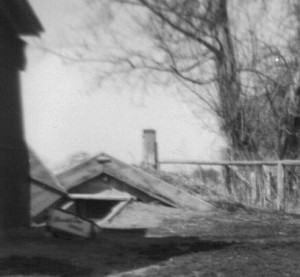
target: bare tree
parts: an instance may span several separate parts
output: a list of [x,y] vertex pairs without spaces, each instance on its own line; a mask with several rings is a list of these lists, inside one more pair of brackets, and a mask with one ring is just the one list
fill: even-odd
[[[228,11],[229,5],[227,0],[116,0],[111,2],[119,8],[108,3],[106,7],[111,14],[120,8],[124,8],[143,33],[141,35],[148,38],[142,42],[146,45],[138,45],[135,39],[129,44],[117,39],[117,35],[112,34],[113,41],[118,46],[118,50],[111,51],[106,58],[101,60],[108,75],[118,72],[128,75],[137,72],[142,79],[153,77],[165,84],[176,80],[181,86],[182,92],[192,93],[201,102],[206,104],[215,114],[219,120],[221,128],[228,141],[231,151],[231,156],[235,158],[296,158],[295,152],[299,147],[299,130],[298,115],[294,112],[299,109],[297,102],[297,86],[298,58],[295,52],[260,40],[253,30],[249,29],[249,38],[243,41],[235,36]],[[98,1],[86,0],[91,6],[93,11],[97,11]],[[98,60],[91,58],[86,61]]]
[[[242,92],[239,74],[227,10],[227,0],[203,1],[188,0],[182,1],[168,1],[138,0],[136,1],[119,1],[119,4],[135,5],[138,9],[142,10],[142,14],[147,16],[147,20],[135,17],[136,22],[146,31],[151,41],[152,50],[140,51],[141,50],[124,49],[122,54],[114,58],[113,62],[125,71],[141,70],[159,73],[161,81],[164,76],[168,75],[180,82],[186,89],[208,105],[217,115],[221,121],[221,126],[230,142],[232,148],[238,150],[244,150],[244,143],[241,139],[242,127],[242,114],[240,110],[240,97]],[[210,90],[210,94],[204,94]]]

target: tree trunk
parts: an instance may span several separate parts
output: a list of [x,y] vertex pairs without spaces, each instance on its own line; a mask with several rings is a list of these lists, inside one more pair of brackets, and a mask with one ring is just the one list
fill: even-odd
[[228,138],[233,150],[243,150],[242,133],[243,118],[239,108],[239,103],[241,92],[239,73],[237,71],[237,67],[235,53],[233,45],[232,38],[230,31],[230,27],[227,10],[227,0],[214,0],[212,3],[212,14],[214,14],[216,24],[215,28],[216,36],[219,41],[221,46],[220,53],[215,60],[216,74],[218,77],[218,86],[220,105],[220,114],[222,122],[222,129]]

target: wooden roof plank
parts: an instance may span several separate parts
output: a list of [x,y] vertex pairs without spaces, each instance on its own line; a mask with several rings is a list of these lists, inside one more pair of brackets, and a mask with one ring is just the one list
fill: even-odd
[[[169,184],[154,176],[142,170],[120,161],[104,153],[103,153],[84,162],[80,165],[73,168],[57,176],[64,188],[68,190],[82,184],[84,182],[100,175],[104,173],[115,178],[129,186],[141,191],[154,199],[166,204],[170,206],[196,210],[210,210],[214,209],[214,206],[203,200]],[[105,160],[105,164],[101,162]]]
[[197,210],[210,210],[214,209],[214,206],[207,202],[182,190],[175,187],[148,173],[140,169],[126,164],[106,154],[101,154],[110,158],[112,162],[104,164],[104,171],[105,173],[114,175],[118,178],[123,179],[128,184],[150,195],[151,196],[160,200],[175,207]]
[[62,198],[66,196],[67,194],[66,190],[60,186],[58,181],[46,167],[33,151],[34,150],[29,149],[30,174],[31,198],[31,217],[34,219]]
[[52,190],[56,191],[61,194],[67,194],[66,190],[60,185],[58,180],[56,178],[46,167],[43,163],[33,151],[34,150],[29,150],[30,175],[31,179],[32,179],[45,186]]

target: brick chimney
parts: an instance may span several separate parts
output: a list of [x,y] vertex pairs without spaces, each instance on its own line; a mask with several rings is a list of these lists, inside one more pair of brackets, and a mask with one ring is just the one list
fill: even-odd
[[156,131],[152,129],[146,129],[144,130],[143,131],[143,160],[142,165],[147,168],[156,169],[158,169],[158,155],[156,137]]

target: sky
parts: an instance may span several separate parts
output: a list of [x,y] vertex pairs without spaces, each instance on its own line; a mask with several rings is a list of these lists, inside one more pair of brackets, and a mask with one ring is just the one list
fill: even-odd
[[142,130],[150,128],[157,130],[157,138],[160,159],[184,159],[217,160],[220,156],[220,151],[225,145],[219,135],[206,127],[213,124],[212,118],[204,112],[200,119],[195,117],[189,106],[164,88],[155,85],[149,89],[153,92],[149,94],[143,92],[141,87],[137,88],[128,87],[122,79],[112,82],[105,83],[98,87],[93,85],[90,73],[75,65],[64,62],[58,57],[35,47],[36,43],[41,42],[46,48],[67,50],[70,45],[67,38],[73,31],[80,17],[80,0],[65,1],[57,0],[29,0],[46,31],[37,39],[28,39],[27,54],[27,70],[21,74],[25,132],[26,141],[50,168],[55,168],[74,153],[85,152],[91,155],[101,152],[105,152],[128,163],[140,164],[142,157]]

